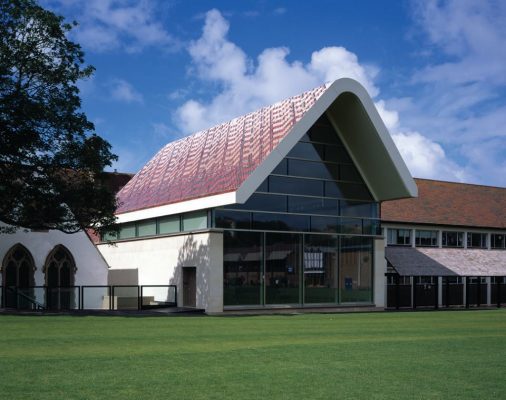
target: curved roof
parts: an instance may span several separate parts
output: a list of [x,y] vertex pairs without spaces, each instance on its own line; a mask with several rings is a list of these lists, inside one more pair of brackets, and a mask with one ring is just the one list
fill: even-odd
[[120,222],[166,215],[245,201],[322,114],[326,112],[376,200],[380,200],[416,196],[416,186],[366,90],[356,81],[349,79],[340,79],[329,85],[324,85],[277,103],[168,144],[157,153],[118,193]]
[[271,152],[325,91],[326,85],[317,88],[248,114],[168,144],[158,152],[118,194],[120,205],[117,214],[208,196],[235,191],[247,177]]

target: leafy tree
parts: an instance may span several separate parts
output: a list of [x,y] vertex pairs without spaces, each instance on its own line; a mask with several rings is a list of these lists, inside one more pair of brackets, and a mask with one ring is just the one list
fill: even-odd
[[84,228],[97,228],[113,225],[116,206],[115,197],[108,185],[104,168],[117,158],[111,151],[111,145],[95,133],[94,126],[81,110],[81,103],[77,82],[92,75],[94,68],[85,65],[82,47],[66,38],[73,25],[65,23],[62,17],[42,8],[33,0],[0,0],[0,221],[15,227],[38,229],[57,229],[70,234]]

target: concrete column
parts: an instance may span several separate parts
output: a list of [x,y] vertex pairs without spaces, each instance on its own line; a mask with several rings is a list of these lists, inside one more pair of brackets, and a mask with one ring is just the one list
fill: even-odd
[[491,290],[492,286],[491,281],[491,277],[486,277],[487,297],[486,304],[490,306],[491,304]]
[[386,297],[387,293],[386,288],[386,278],[385,274],[387,271],[387,264],[385,258],[385,240],[379,239],[374,239],[374,261],[373,284],[373,290],[374,296],[373,300],[376,307],[386,307]]
[[438,230],[438,247],[441,248],[442,248],[442,230]]
[[415,247],[416,240],[415,237],[415,229],[411,229],[411,247]]

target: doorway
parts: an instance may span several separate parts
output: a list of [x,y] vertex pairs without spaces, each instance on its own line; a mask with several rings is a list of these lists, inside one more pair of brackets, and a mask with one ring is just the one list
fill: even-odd
[[196,308],[196,267],[183,267],[183,307],[189,307]]

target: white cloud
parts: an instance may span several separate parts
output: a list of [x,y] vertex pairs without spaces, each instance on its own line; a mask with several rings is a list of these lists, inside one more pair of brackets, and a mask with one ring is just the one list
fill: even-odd
[[111,82],[110,87],[110,94],[112,98],[118,101],[129,103],[143,103],[143,97],[140,93],[135,90],[131,84],[124,80],[120,79],[116,79]]
[[137,1],[125,0],[92,0],[80,1],[58,0],[47,0],[48,5],[54,8],[61,8],[66,10],[67,14],[74,14],[81,24],[73,30],[77,41],[87,49],[98,52],[102,52],[120,49],[130,52],[140,52],[144,47],[157,46],[169,50],[179,47],[179,43],[163,26],[156,18],[156,11],[153,7],[154,3],[146,0]]
[[[295,94],[341,77],[349,77],[357,80],[363,84],[372,97],[378,97],[379,89],[373,81],[379,72],[378,67],[362,65],[355,54],[342,47],[326,47],[312,53],[309,63],[299,61],[288,62],[287,57],[290,51],[286,48],[267,48],[258,57],[255,63],[247,57],[244,51],[227,38],[229,24],[217,10],[212,10],[207,13],[202,36],[189,46],[189,52],[192,57],[194,67],[202,81],[220,85],[221,91],[209,101],[205,102],[194,99],[188,100],[176,111],[176,120],[180,127],[187,133],[208,127]],[[417,132],[407,130],[401,126],[398,112],[387,105],[384,100],[378,99],[375,104],[388,129],[393,133],[393,137],[411,172],[416,176],[431,178],[444,178],[454,180],[462,180],[464,175],[459,166],[449,160],[441,145]]]
[[249,58],[241,48],[227,38],[229,24],[218,10],[211,10],[206,15],[202,36],[190,44],[188,50],[192,58],[194,68],[202,81],[217,84],[221,90],[214,98],[207,102],[192,99],[183,104],[176,112],[175,117],[177,125],[186,133],[202,129],[288,97],[341,77],[351,77],[361,82],[374,97],[380,92],[373,82],[378,70],[373,67],[364,66],[359,63],[356,55],[341,47],[326,47],[312,53],[310,62],[305,64],[300,61],[288,62],[289,48],[282,47],[265,49],[258,57],[256,62]]

